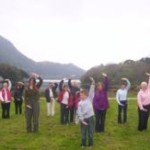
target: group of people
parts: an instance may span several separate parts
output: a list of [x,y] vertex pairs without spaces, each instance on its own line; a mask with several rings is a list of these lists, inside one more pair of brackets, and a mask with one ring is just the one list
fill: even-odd
[[[47,106],[47,116],[55,116],[55,100],[60,103],[60,124],[67,124],[75,121],[77,124],[79,119],[81,126],[81,146],[84,147],[87,145],[87,133],[88,135],[88,146],[93,146],[93,139],[94,127],[96,132],[105,132],[105,121],[107,110],[109,107],[108,95],[109,83],[108,77],[106,73],[102,73],[103,78],[102,82],[95,83],[95,80],[90,76],[91,85],[89,90],[80,87],[77,82],[73,82],[70,78],[67,83],[62,80],[58,83],[49,83],[47,88],[45,90],[45,95]],[[30,77],[26,86],[21,82],[17,82],[14,93],[15,110],[16,114],[22,114],[22,103],[24,98],[25,108],[26,128],[27,132],[38,132],[39,128],[39,118],[40,108],[39,104],[40,94],[40,88],[43,82],[42,78],[38,75],[34,73]],[[137,95],[138,113],[139,118],[138,129],[140,131],[146,130],[150,111],[150,73],[145,73],[149,78],[149,82],[141,82],[141,88]],[[116,95],[116,100],[118,104],[118,123],[127,123],[127,105],[128,107],[127,95],[131,85],[130,81],[126,78],[121,78],[121,87],[117,90]],[[2,118],[10,118],[10,106],[12,98],[11,89],[11,81],[8,79],[2,81],[2,87],[0,90],[0,98],[2,109]],[[94,119],[95,121],[95,128],[94,125]]]

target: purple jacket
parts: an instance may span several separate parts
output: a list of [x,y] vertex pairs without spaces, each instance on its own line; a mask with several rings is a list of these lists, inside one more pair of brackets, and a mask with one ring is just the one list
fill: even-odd
[[103,110],[108,108],[109,106],[108,97],[107,93],[108,95],[107,91],[108,93],[108,77],[105,77],[103,81],[103,85],[104,87],[102,91],[96,90],[94,94],[93,102],[93,106],[95,111],[98,110]]

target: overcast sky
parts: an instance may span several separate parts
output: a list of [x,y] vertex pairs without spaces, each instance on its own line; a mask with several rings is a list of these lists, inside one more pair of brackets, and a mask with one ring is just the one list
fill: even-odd
[[30,58],[36,61],[44,61],[46,60],[54,62],[67,63],[73,63],[84,69],[88,69],[96,65],[121,62],[127,59],[131,59],[136,60],[150,55],[150,0],[0,0],[0,35],[1,35],[11,41],[17,48],[17,49]]

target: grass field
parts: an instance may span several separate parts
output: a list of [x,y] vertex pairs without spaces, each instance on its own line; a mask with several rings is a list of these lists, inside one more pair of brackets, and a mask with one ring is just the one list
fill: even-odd
[[[70,125],[60,125],[59,112],[59,104],[56,105],[56,116],[52,117],[46,117],[46,104],[45,99],[41,99],[40,106],[41,104],[40,123],[40,129],[39,133],[27,134],[25,128],[25,120],[24,115],[15,115],[14,110],[14,103],[11,104],[11,118],[7,120],[0,119],[0,150],[80,150],[80,126],[72,124]],[[110,100],[110,107],[107,113],[106,120],[106,131],[103,133],[94,133],[94,145],[92,150],[150,150],[150,128],[146,131],[142,132],[137,132],[137,120],[138,122],[137,113],[137,107],[136,100],[129,100],[128,109],[128,122],[123,125],[118,125],[116,119],[117,121],[117,105],[115,100]]]

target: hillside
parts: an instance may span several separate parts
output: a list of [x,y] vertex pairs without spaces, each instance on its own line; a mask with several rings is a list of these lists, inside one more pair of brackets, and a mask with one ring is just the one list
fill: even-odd
[[69,76],[73,75],[79,78],[83,75],[85,71],[82,69],[72,64],[63,64],[46,61],[44,62],[36,62],[22,54],[11,42],[1,36],[0,37],[0,63],[4,63],[13,65],[27,72],[27,73],[34,72],[38,73],[39,74],[45,78],[60,78]]
[[135,87],[140,84],[140,82],[144,81],[148,81],[148,77],[144,74],[147,72],[150,72],[150,58],[148,57],[144,58],[139,59],[141,60],[135,61],[131,60],[127,60],[123,62],[118,64],[114,64],[102,65],[96,66],[87,71],[81,79],[84,83],[89,82],[89,76],[95,77],[94,78],[98,83],[98,81],[102,81],[102,76],[100,75],[104,72],[106,72],[108,74],[110,82],[110,85],[114,87],[115,86],[119,86],[121,82],[121,78],[125,77],[129,79],[131,81],[132,85],[133,88],[133,86]]

